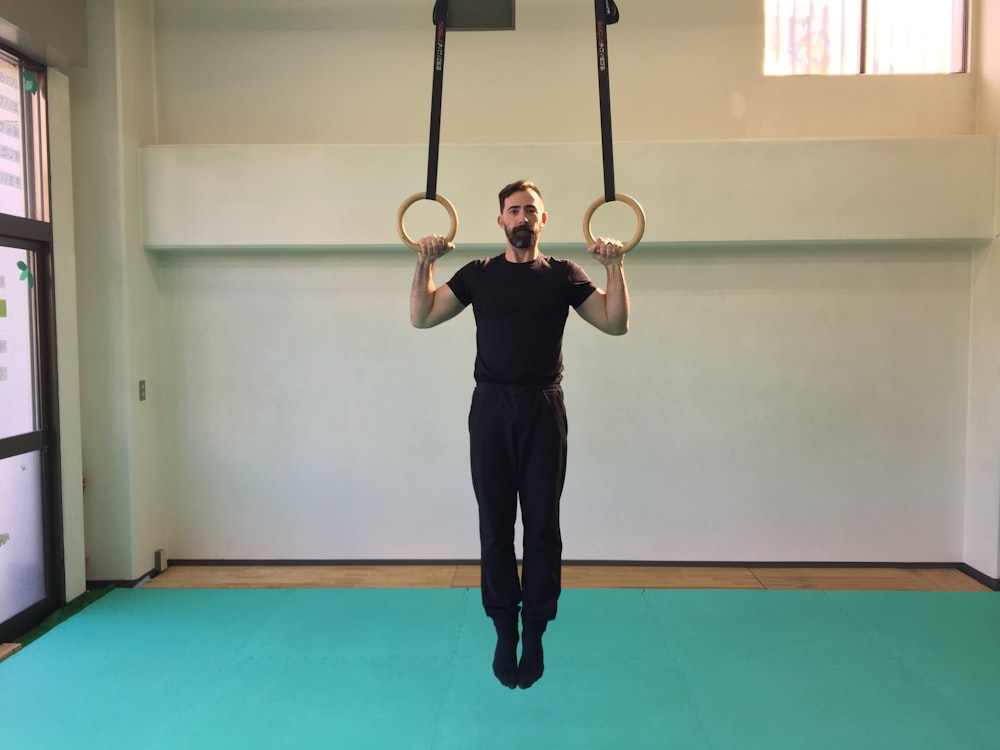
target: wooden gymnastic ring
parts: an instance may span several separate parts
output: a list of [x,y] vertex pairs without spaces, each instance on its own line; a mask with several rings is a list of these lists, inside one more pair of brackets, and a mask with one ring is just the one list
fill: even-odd
[[[637,245],[644,233],[645,227],[645,214],[640,204],[633,198],[627,194],[615,193],[614,197],[615,201],[623,202],[632,207],[637,219],[637,229],[630,241],[623,246],[622,253],[627,252]],[[593,245],[595,241],[591,228],[592,218],[598,207],[607,202],[603,196],[594,201],[586,210],[583,223],[584,235],[589,245]]]
[[[411,196],[404,201],[397,212],[397,230],[400,237],[405,244],[412,249],[419,252],[420,245],[409,237],[404,226],[404,214],[410,206],[422,199],[426,199],[426,193],[418,193]],[[438,193],[433,199],[444,206],[450,218],[450,230],[445,236],[445,241],[449,243],[453,241],[458,229],[458,220],[457,213],[452,203]]]

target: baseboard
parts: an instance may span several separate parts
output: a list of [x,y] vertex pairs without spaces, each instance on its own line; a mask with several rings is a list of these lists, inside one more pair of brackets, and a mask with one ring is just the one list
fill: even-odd
[[[837,568],[956,569],[994,591],[1000,591],[1000,579],[992,578],[965,563],[947,562],[903,562],[781,561],[662,561],[640,560],[563,560],[564,566],[637,567],[697,567],[750,568],[803,568],[810,569]],[[424,566],[479,565],[479,559],[320,559],[182,559],[169,559],[168,566],[242,566],[265,567],[300,566]]]
[[239,566],[262,567],[312,566],[321,567],[380,566],[432,566],[479,565],[479,560],[445,559],[281,559],[171,559],[168,560],[168,567],[181,566],[210,566],[214,567]]
[[959,563],[956,568],[978,582],[994,591],[1000,591],[1000,579],[991,577],[964,563]]
[[123,588],[133,588],[147,579],[155,577],[156,573],[154,569],[133,580],[116,579],[108,580],[86,580],[86,586],[88,590],[93,590],[110,587]]

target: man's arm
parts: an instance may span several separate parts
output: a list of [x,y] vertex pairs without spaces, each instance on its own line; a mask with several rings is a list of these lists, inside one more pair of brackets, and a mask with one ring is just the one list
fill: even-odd
[[431,328],[454,317],[464,309],[464,305],[456,298],[450,287],[446,284],[439,287],[435,285],[433,272],[434,262],[455,248],[453,244],[444,242],[443,238],[439,236],[424,237],[419,241],[420,247],[410,295],[410,304],[411,324],[418,328]]
[[611,335],[622,335],[628,332],[630,308],[627,286],[624,274],[622,244],[615,240],[607,240],[598,237],[588,251],[592,255],[606,268],[607,276],[606,291],[597,290],[586,299],[577,309],[578,314],[586,321],[600,330]]

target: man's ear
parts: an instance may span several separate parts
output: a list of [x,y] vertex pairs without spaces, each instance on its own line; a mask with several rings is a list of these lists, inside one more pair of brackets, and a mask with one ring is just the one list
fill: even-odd
[[541,225],[544,226],[547,222],[548,217],[546,212],[541,213]]

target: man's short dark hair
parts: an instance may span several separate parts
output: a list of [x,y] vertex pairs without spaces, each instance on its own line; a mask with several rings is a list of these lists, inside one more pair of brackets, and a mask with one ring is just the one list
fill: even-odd
[[533,192],[541,199],[542,195],[537,186],[533,183],[527,180],[518,180],[502,188],[499,194],[499,202],[501,214],[503,212],[506,199],[511,195],[515,193],[529,190]]

